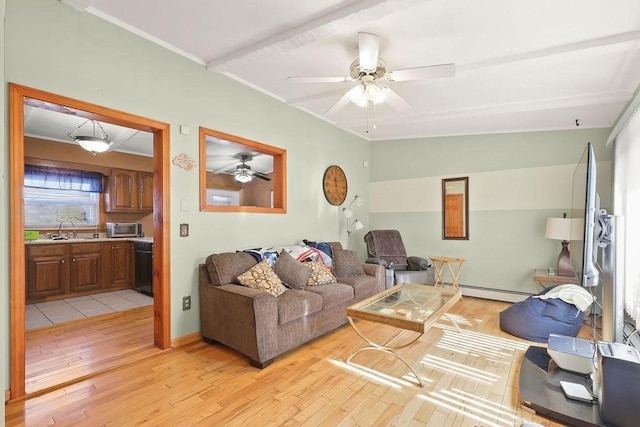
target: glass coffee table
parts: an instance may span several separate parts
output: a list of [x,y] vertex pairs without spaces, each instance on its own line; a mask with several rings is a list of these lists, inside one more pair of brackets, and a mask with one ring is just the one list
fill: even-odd
[[[414,343],[442,316],[447,315],[447,311],[461,298],[461,291],[456,288],[437,288],[428,285],[410,284],[404,283],[393,287],[353,305],[347,308],[347,316],[350,323],[358,335],[364,339],[368,344],[355,352],[347,359],[347,363],[351,363],[352,358],[362,351],[369,350],[374,350],[393,355],[408,367],[417,379],[420,385],[424,388],[424,383],[412,366],[399,355],[397,351]],[[368,321],[390,326],[400,330],[384,343],[377,343],[366,337],[356,325],[355,319]],[[416,336],[405,343],[397,344],[392,343],[406,330],[417,332]],[[449,317],[453,324],[460,330],[455,321]]]

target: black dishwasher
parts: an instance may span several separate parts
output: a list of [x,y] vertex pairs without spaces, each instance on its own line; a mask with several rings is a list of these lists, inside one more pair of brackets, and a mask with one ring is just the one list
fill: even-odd
[[143,293],[147,295],[153,296],[153,244],[149,242],[134,242],[135,264],[135,289],[139,292]]

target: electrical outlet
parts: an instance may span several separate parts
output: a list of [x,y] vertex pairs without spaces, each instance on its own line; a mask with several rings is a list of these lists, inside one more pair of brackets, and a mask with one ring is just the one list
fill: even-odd
[[191,296],[184,296],[182,302],[182,309],[183,311],[190,310],[191,308]]

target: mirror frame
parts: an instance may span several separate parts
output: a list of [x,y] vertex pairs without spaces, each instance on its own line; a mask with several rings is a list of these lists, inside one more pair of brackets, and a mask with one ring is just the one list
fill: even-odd
[[[458,177],[456,178],[452,178],[442,179],[442,240],[469,240],[469,177]],[[463,226],[464,234],[463,236],[451,236],[447,235],[446,226],[447,211],[446,204],[446,197],[447,193],[446,188],[449,182],[464,182],[464,206],[463,213],[464,222]]]
[[[286,193],[286,150],[233,135],[217,131],[203,127],[199,127],[200,185],[200,211],[213,212],[240,212],[263,213],[274,213],[283,214],[287,212]],[[273,207],[241,206],[224,206],[208,205],[206,201],[206,140],[207,136],[223,139],[242,145],[253,151],[259,152],[273,157],[273,173],[272,177],[273,187]]]

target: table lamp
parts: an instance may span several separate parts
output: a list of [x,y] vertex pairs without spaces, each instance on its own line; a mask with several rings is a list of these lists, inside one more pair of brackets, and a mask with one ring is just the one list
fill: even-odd
[[548,218],[546,224],[545,237],[551,239],[560,240],[562,247],[561,251],[558,257],[556,274],[561,276],[576,277],[576,271],[571,261],[568,245],[570,240],[578,240],[580,235],[579,224],[570,218],[566,218],[566,212],[562,218]]

